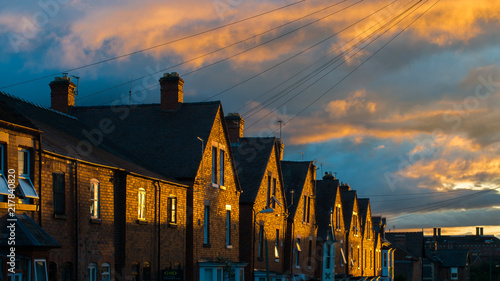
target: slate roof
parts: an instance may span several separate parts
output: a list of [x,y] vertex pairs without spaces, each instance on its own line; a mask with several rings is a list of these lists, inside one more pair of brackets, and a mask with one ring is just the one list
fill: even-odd
[[99,123],[107,117],[116,128],[107,137],[115,144],[141,160],[148,169],[165,176],[182,180],[195,178],[201,162],[201,153],[202,143],[198,138],[204,139],[204,149],[208,146],[207,141],[214,124],[215,119],[218,113],[223,114],[220,102],[182,103],[177,111],[162,111],[159,104],[149,104],[137,105],[77,107],[73,108],[70,113],[83,121],[92,128],[99,128]]
[[335,206],[337,191],[339,187],[339,180],[328,179],[326,180],[316,180],[316,221],[318,225],[317,235],[318,239],[326,240],[330,226],[330,210],[334,210]]
[[352,220],[354,204],[356,199],[356,191],[352,190],[343,190],[341,189],[340,193],[342,202],[342,206],[344,219],[345,230],[350,230],[350,228]]
[[364,233],[365,231],[365,227],[369,205],[369,199],[367,198],[358,198],[358,209],[360,220],[361,231]]
[[[7,214],[0,218],[0,247],[10,247],[8,244],[8,240],[10,233],[10,229],[6,227],[14,223],[15,225],[15,247],[24,247],[32,249],[35,248],[60,248],[60,244],[26,214],[17,214],[13,217],[9,217]],[[17,219],[17,221],[8,221],[8,219]]]
[[443,235],[439,236],[429,236],[425,237],[425,240],[430,241],[435,241],[439,244],[450,244],[448,243],[457,244],[486,244],[486,241],[495,243],[500,245],[500,239],[492,235],[468,235],[458,236]]
[[437,251],[437,256],[442,262],[442,266],[445,267],[465,267],[468,262],[469,252],[468,250],[462,249],[443,249]]
[[[42,150],[102,165],[119,168],[146,176],[168,181],[173,182],[175,181],[145,168],[141,163],[140,158],[136,158],[121,149],[107,139],[107,134],[100,142],[100,137],[93,133],[93,128],[100,128],[98,127],[89,127],[80,121],[75,117],[22,100],[13,96],[2,93],[0,95],[0,104],[3,104],[5,109],[9,110],[7,115],[15,116],[8,119],[1,119],[9,122],[25,126],[29,125],[31,128],[42,131]],[[89,139],[87,135],[93,135],[94,141]],[[88,144],[90,145],[82,145],[82,143]]]
[[414,258],[422,258],[424,253],[423,240],[423,232],[386,232],[385,237],[393,246],[398,247],[404,250],[407,254],[412,256]]
[[273,149],[276,145],[277,141],[276,137],[242,137],[238,143],[232,144],[232,148],[236,169],[241,187],[244,190],[240,196],[240,202],[245,203],[254,203],[267,168]]
[[[289,214],[289,219],[293,219],[295,215],[298,205],[299,200],[297,198],[301,197],[307,176],[310,168],[313,162],[309,161],[281,161],[281,165],[283,176],[284,185],[286,193],[288,210]],[[292,202],[292,195],[290,192],[292,189],[294,192],[293,194],[294,202]]]

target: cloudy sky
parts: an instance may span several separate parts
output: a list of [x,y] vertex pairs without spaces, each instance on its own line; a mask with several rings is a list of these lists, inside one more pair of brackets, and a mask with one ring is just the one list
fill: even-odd
[[185,102],[221,100],[226,113],[239,112],[245,117],[246,136],[279,136],[281,122],[286,160],[315,160],[318,167],[318,178],[326,171],[335,172],[338,178],[358,190],[358,196],[371,198],[373,213],[387,216],[390,229],[485,226],[485,232],[499,234],[500,198],[498,189],[500,164],[500,90],[500,2],[493,0],[421,0],[278,0],[187,0],[183,1],[157,0],[140,1],[20,0],[0,2],[0,90],[46,106],[50,106],[49,82],[64,72],[80,77],[76,105],[98,105],[118,103],[159,103],[158,78],[165,72],[178,72],[185,81]]

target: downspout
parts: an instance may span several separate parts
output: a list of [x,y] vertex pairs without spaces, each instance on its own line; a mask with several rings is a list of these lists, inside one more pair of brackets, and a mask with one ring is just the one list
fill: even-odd
[[256,280],[255,279],[254,270],[254,259],[255,253],[254,255],[255,249],[255,245],[256,239],[255,234],[256,216],[254,208],[252,203],[253,224],[253,234],[252,241],[253,241],[251,249],[251,260],[250,265],[251,265],[249,270],[251,270],[252,281]]
[[294,267],[295,267],[293,263],[294,252],[293,252],[295,241],[296,240],[294,234],[295,222],[296,221],[292,220],[291,240],[290,247],[290,274],[291,280],[294,280]]
[[155,185],[155,197],[157,193],[158,199],[159,200],[155,200],[155,204],[158,204],[156,209],[155,207],[155,222],[156,220],[156,211],[158,208],[158,217],[157,224],[158,222],[157,247],[157,264],[158,280],[160,280],[160,275],[161,251],[161,199],[161,187],[159,181],[157,181],[156,184],[153,181],[153,185]]
[[75,254],[75,268],[77,280],[78,280],[79,270],[79,222],[78,218],[79,210],[78,189],[78,163],[75,159],[74,164],[74,173],[75,201],[75,227],[76,233]]
[[39,160],[39,174],[38,172],[39,180],[39,226],[42,227],[42,147],[41,149],[42,141],[42,136],[40,132],[39,134],[39,144],[38,148]]

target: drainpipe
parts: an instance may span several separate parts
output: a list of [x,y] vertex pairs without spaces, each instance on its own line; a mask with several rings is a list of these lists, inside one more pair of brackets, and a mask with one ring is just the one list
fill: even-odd
[[39,174],[38,172],[39,180],[39,226],[42,227],[42,147],[41,149],[42,141],[42,136],[40,132],[39,134],[39,143],[38,147],[39,161]]
[[155,204],[158,204],[156,209],[155,207],[155,222],[156,220],[156,212],[158,209],[158,218],[157,222],[158,224],[157,245],[157,268],[158,280],[160,280],[161,273],[160,275],[161,267],[160,268],[161,259],[161,187],[159,181],[158,182],[157,180],[156,185],[154,181],[153,184],[155,187],[155,197],[157,193],[158,199],[159,200],[155,200]]
[[76,278],[78,281],[79,269],[79,222],[78,218],[79,212],[78,188],[78,163],[75,159],[74,164],[74,187],[75,197],[74,195],[75,201],[75,225],[76,231],[75,256],[75,268]]

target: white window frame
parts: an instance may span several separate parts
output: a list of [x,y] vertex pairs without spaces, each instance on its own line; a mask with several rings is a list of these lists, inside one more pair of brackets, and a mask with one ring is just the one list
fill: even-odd
[[177,197],[176,197],[172,195],[167,199],[169,201],[168,218],[168,222],[172,224],[176,224],[177,222]]
[[[47,263],[45,259],[34,259],[34,265],[33,263],[34,273],[34,281],[47,281],[49,280],[48,277]],[[45,279],[43,280],[38,280],[37,264],[38,263],[41,262],[45,265],[43,265],[45,274]]]
[[91,179],[90,182],[90,187],[91,197],[90,199],[91,203],[90,210],[90,214],[92,219],[99,219],[100,215],[100,208],[99,204],[100,198],[99,199],[100,193],[100,182],[96,179]]
[[102,281],[110,281],[111,279],[111,267],[109,263],[103,263],[101,266],[102,270],[101,273],[102,277]]
[[[27,198],[38,199],[39,197],[33,184],[30,177],[31,169],[31,150],[25,148],[19,147],[18,150],[18,171],[19,179],[18,177],[19,189],[22,197]],[[23,162],[20,161],[21,155],[23,153]],[[26,171],[23,172],[25,164],[27,166]],[[22,170],[20,167],[21,163],[23,163]],[[25,159],[25,155],[26,157],[28,159]]]
[[231,206],[226,205],[226,248],[232,248],[231,239]]
[[97,281],[97,264],[93,263],[90,263],[88,267],[88,281]]
[[138,193],[138,220],[145,221],[146,219],[146,214],[145,216],[146,208],[146,190],[143,188],[139,188]]
[[458,280],[458,268],[456,267],[451,267],[450,270],[450,279],[453,280]]

